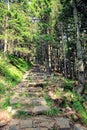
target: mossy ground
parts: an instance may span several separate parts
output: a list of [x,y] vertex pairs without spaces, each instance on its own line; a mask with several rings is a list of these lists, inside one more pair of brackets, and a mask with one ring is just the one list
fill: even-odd
[[[54,76],[56,77],[52,78],[52,86],[50,81],[50,84],[48,81],[48,86],[45,87],[48,88],[53,87],[50,89],[53,94],[53,96],[56,95],[56,99],[49,98],[49,96],[47,95],[45,95],[45,98],[49,106],[51,106],[52,109],[46,113],[46,114],[50,116],[54,116],[59,115],[66,116],[72,120],[74,121],[72,122],[76,122],[76,121],[81,123],[87,126],[87,112],[86,108],[84,104],[86,104],[87,102],[83,97],[79,95],[75,92],[73,91],[76,86],[74,86],[74,83],[77,81],[70,80],[62,77],[62,75],[59,79],[61,80],[57,81],[58,80],[58,76]],[[59,84],[61,81],[61,85]],[[67,110],[68,109],[70,110]],[[69,114],[70,113],[72,114]]]
[[10,96],[14,93],[10,93],[10,89],[20,82],[21,82],[21,81],[23,77],[24,72],[29,69],[32,65],[31,63],[27,63],[27,62],[20,58],[16,58],[18,57],[12,55],[8,55],[3,61],[3,56],[0,57],[0,98],[1,96],[0,105],[0,109],[5,109],[8,105],[9,107]]

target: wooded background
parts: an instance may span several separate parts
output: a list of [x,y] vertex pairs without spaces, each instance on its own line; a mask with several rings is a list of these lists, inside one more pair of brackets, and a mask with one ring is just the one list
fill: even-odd
[[47,73],[51,74],[51,72],[56,71],[63,74],[66,78],[75,79],[73,80],[78,80],[78,86],[76,91],[80,94],[84,92],[85,84],[85,83],[87,79],[87,5],[85,0],[32,0],[0,0],[0,53],[4,55],[4,59],[8,54],[17,55],[15,56],[24,58],[28,63],[28,61],[32,61],[38,64],[43,65],[47,68],[46,69]]

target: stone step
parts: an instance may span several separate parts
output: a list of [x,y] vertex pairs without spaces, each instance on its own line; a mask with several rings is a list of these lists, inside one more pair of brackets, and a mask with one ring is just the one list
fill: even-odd
[[32,113],[37,114],[43,114],[41,113],[46,112],[50,110],[51,109],[47,106],[42,106],[44,105],[40,106],[36,106],[32,109]]
[[42,73],[38,72],[40,73],[37,72],[35,73],[29,73],[29,76],[33,76],[31,75],[38,76],[45,76],[46,74],[47,73]]
[[23,93],[27,93],[28,95],[29,92],[33,92],[31,93],[36,92],[34,93],[38,92],[38,93],[42,91],[42,89],[43,85],[41,84],[34,84],[36,85],[30,84],[32,85],[28,85],[31,87],[24,87],[20,88],[18,87],[11,90],[15,91],[15,93],[19,93],[19,94]]
[[71,130],[70,126],[70,122],[68,118],[58,117],[56,118],[55,119],[55,123],[56,121],[55,128],[59,129],[58,128],[60,129],[58,130]]
[[44,106],[42,107],[46,106],[47,103],[46,102],[44,98],[40,97],[41,98],[35,98],[37,97],[33,98],[24,97],[14,96],[10,101],[11,106],[13,104],[19,103],[20,104],[27,104],[33,106],[37,105],[35,106],[42,105]]
[[26,97],[41,97],[43,93],[41,92],[28,92],[27,94],[26,92]]
[[[49,117],[49,118],[42,115],[43,116],[38,117],[40,116],[36,117],[29,118],[24,120],[25,119],[19,120],[21,119],[12,119],[9,124],[7,128],[6,126],[4,127],[2,128],[4,129],[0,129],[1,130],[55,130],[53,129],[58,130],[74,130],[74,129],[71,129],[69,124],[70,122],[67,118],[63,118],[61,117],[57,118],[57,120],[54,118]],[[81,128],[83,127],[78,128],[80,129],[77,128],[77,129],[75,127],[75,130],[78,130],[76,129],[80,130],[86,130]]]
[[49,111],[51,109],[47,106],[39,105],[41,106],[37,106],[27,107],[26,109],[26,106],[22,106],[22,107],[18,109],[14,109],[13,111],[14,111],[13,115],[17,115],[20,111],[21,112],[31,115],[39,115],[44,113],[45,112]]
[[42,90],[42,88],[40,87],[29,87],[28,90],[28,92],[41,92]]
[[28,83],[29,88],[31,86],[39,87],[43,87],[43,85],[44,85],[48,82],[40,80],[35,81],[36,80],[33,81]]
[[47,78],[44,76],[40,76],[34,75],[36,76],[30,76],[30,79],[33,80],[42,80],[40,79],[44,80]]

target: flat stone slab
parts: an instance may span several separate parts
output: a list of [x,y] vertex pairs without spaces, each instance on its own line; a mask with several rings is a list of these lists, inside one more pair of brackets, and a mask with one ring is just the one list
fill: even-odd
[[69,119],[68,118],[58,117],[56,118],[55,119],[56,123],[56,127],[59,127],[59,130],[70,130],[71,128],[70,129]]
[[25,128],[27,129],[22,129],[25,130],[48,130],[48,128]]
[[18,109],[16,113],[18,113],[18,111],[22,111],[29,114],[42,114],[42,113],[47,111],[51,109],[47,106],[36,106],[34,107],[29,107],[29,110],[28,108],[24,108]]
[[17,126],[13,125],[9,127],[9,130],[19,130]]
[[40,87],[29,87],[28,90],[30,92],[38,92],[42,91],[42,88]]
[[36,97],[36,98],[22,97],[18,97],[17,96],[13,97],[10,101],[10,103],[11,105],[17,103],[24,104],[37,105],[35,106],[41,105],[45,106],[47,104],[44,98],[43,97],[39,98]]
[[[30,118],[23,120],[19,119],[21,120],[16,119],[12,119],[7,129],[5,128],[7,127],[4,127],[1,129],[0,130],[53,130],[55,128],[57,130],[71,130],[69,123],[69,120],[66,118],[61,117],[53,118],[47,116],[41,115],[43,116],[38,116]],[[78,124],[75,124],[73,130],[86,130],[85,128]]]
[[31,78],[31,80],[43,79],[44,80],[45,79],[45,75],[33,75],[29,77]]
[[37,81],[33,81],[28,83],[28,86],[40,86],[46,84],[46,82],[44,81],[39,80]]
[[21,120],[20,124],[20,128],[24,129],[25,128],[32,128],[32,120],[30,119],[26,120]]
[[42,98],[37,98],[33,100],[33,103],[37,105],[43,105],[43,107],[46,106],[47,103],[46,103],[45,99],[41,97]]
[[17,126],[20,122],[20,120],[16,119],[12,119],[10,123],[10,126]]
[[53,129],[55,125],[55,122],[53,121],[49,121],[47,122],[43,122],[38,125],[43,128],[44,126],[44,128]]
[[46,103],[45,99],[41,97],[42,98],[29,98],[25,97],[27,98],[22,98],[21,100],[21,104],[29,104],[34,106],[37,105],[35,106],[42,105],[44,106],[42,107],[46,106],[47,103]]
[[47,106],[36,106],[32,109],[32,113],[37,114],[39,114],[47,111],[51,109]]
[[28,92],[27,96],[30,97],[37,97],[40,96],[38,97],[42,96],[42,93],[41,92]]
[[18,96],[13,96],[11,100],[10,99],[10,103],[11,105],[16,103],[20,102],[20,97]]
[[28,83],[28,81],[23,81],[16,86],[21,88],[22,87],[27,87]]
[[33,117],[34,122],[35,121],[46,122],[53,120],[52,119],[52,117],[49,117],[45,115],[38,115],[40,116]]

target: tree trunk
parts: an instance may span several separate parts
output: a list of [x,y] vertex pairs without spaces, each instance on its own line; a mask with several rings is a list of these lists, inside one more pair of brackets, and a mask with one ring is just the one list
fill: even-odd
[[65,50],[64,37],[63,26],[62,28],[63,25],[61,23],[61,30],[62,40],[62,44],[63,48],[62,46],[63,50],[63,54],[64,66],[64,76],[67,77],[66,64],[66,57]]
[[73,9],[75,24],[77,36],[77,50],[78,64],[78,84],[79,84],[77,88],[77,93],[81,94],[84,90],[85,79],[84,74],[84,69],[83,58],[82,54],[83,56],[82,51],[82,49],[80,39],[80,33],[79,26],[78,22],[79,24],[78,18],[78,14],[76,6],[76,0],[73,0]]
[[47,73],[50,74],[49,61],[49,49],[48,51],[49,47],[47,42],[45,48],[45,50],[46,54],[45,52],[45,57],[46,67]]
[[69,69],[68,67],[69,71],[69,73],[70,77],[68,78],[72,79],[72,69],[71,64],[70,53],[69,55],[70,52],[69,47],[69,43],[68,36],[69,38],[68,34],[68,30],[66,34],[67,38],[67,43],[68,55],[68,61],[69,67],[68,65]]
[[48,47],[48,51],[49,63],[49,73],[51,73],[51,45],[49,43]]
[[[8,48],[8,43],[7,36],[8,38],[7,34],[8,22],[8,16],[6,16],[5,23],[5,28],[4,26],[5,31],[5,35],[4,46],[4,56],[6,56]],[[6,0],[7,7],[8,11],[10,8],[9,4],[9,0]]]

